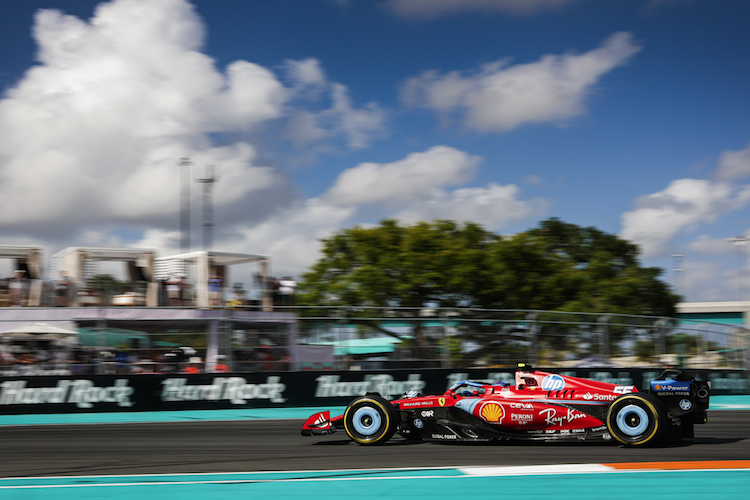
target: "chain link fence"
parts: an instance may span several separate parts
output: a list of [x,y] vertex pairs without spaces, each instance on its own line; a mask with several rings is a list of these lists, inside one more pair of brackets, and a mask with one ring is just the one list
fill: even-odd
[[[681,366],[689,368],[723,368],[742,369],[748,367],[748,331],[737,325],[649,316],[530,310],[368,308],[364,307],[333,308],[312,308],[296,309],[299,319],[299,341],[311,343],[332,343],[349,368],[404,368],[416,363],[445,368],[462,368],[482,366],[514,366],[520,361],[548,367],[603,366]],[[377,347],[369,346],[368,339],[392,340],[390,349],[385,341],[380,343],[381,352],[376,352]]]
[[84,308],[69,315],[70,334],[14,334],[8,331],[21,320],[0,321],[2,361],[0,375],[22,372],[27,375],[66,374],[175,373],[401,369],[511,367],[522,361],[545,367],[662,367],[666,365],[697,369],[747,369],[750,364],[747,329],[736,325],[660,317],[556,311],[448,308],[310,307],[287,306],[261,307],[234,306],[230,308],[128,308],[128,315],[116,308]]

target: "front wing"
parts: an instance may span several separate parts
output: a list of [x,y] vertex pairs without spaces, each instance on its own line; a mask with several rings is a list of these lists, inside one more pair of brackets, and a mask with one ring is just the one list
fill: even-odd
[[324,435],[332,434],[344,428],[343,423],[343,415],[341,415],[331,418],[329,411],[323,411],[313,415],[307,419],[302,428],[301,433],[303,436]]

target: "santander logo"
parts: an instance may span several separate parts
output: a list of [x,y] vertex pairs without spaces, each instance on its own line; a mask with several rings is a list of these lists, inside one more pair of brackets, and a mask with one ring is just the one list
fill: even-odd
[[612,401],[618,397],[614,394],[592,394],[589,392],[582,396],[583,400],[589,401],[593,400],[598,401],[603,401],[607,402]]

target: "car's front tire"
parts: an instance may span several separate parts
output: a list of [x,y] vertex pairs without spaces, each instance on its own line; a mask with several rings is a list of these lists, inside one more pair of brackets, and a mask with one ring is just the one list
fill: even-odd
[[630,393],[619,397],[609,406],[606,416],[606,424],[609,432],[617,441],[630,446],[641,446],[656,442],[665,430],[668,422],[666,412],[661,402],[651,394],[635,393]]
[[370,394],[356,399],[349,404],[344,415],[344,429],[351,439],[360,444],[367,445],[377,445],[382,444],[389,440],[395,432],[397,427],[397,414],[391,403],[377,395]]

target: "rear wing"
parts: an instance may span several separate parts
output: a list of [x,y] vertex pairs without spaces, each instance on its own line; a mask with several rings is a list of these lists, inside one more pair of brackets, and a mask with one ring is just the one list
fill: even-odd
[[711,381],[698,379],[698,371],[667,368],[658,377],[650,382],[649,392],[661,400],[668,412],[676,417],[682,417],[689,414],[698,414],[703,413],[709,408]]

